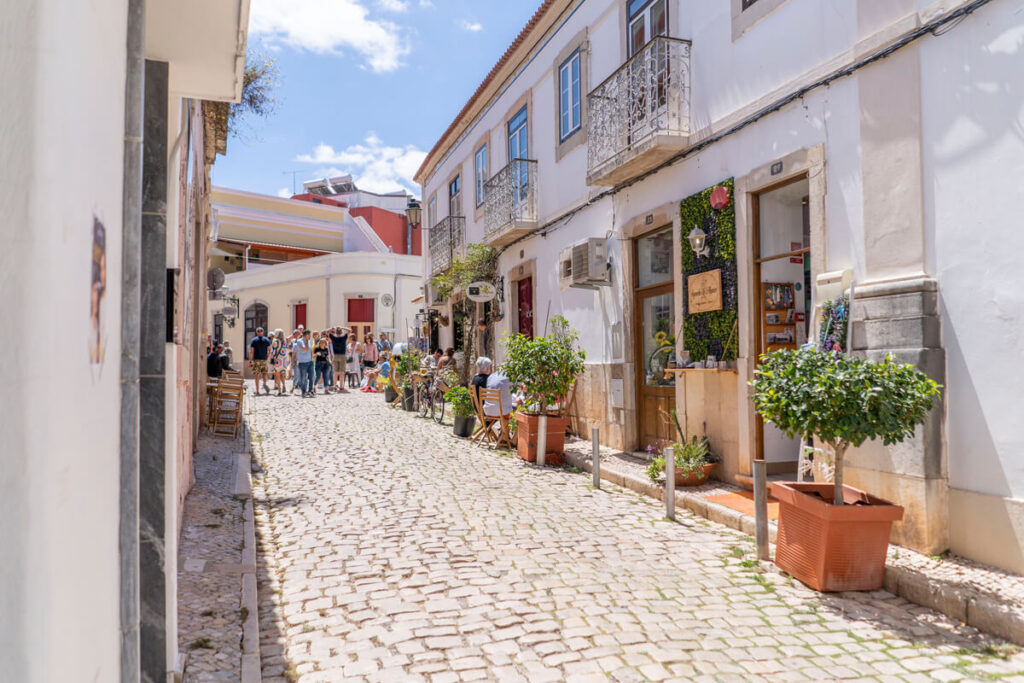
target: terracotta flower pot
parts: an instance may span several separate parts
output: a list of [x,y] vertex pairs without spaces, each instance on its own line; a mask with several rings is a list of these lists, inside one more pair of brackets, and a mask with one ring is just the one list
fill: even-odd
[[679,469],[674,469],[675,479],[675,485],[687,487],[697,486],[705,483],[714,468],[716,463],[707,463],[698,470],[685,473]]
[[[528,462],[536,462],[537,450],[539,416],[517,413],[515,417],[518,424],[518,433],[517,452],[522,459]],[[569,417],[556,417],[548,416],[547,421],[547,432],[545,448],[545,464],[559,466],[563,464],[565,432],[569,422]]]
[[774,482],[770,485],[771,494],[780,502],[775,564],[815,590],[826,592],[878,590],[883,582],[886,556],[892,522],[902,519],[904,508],[849,486],[843,486],[845,506],[832,505],[834,484]]

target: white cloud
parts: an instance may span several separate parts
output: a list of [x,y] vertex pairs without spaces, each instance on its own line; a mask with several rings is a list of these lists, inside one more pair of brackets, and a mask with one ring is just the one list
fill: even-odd
[[381,193],[406,190],[418,196],[420,190],[412,178],[426,157],[426,153],[413,146],[397,147],[385,145],[375,134],[370,133],[361,144],[352,145],[340,150],[322,142],[314,148],[312,154],[299,154],[295,161],[318,165],[314,177],[336,176],[351,173],[360,189]]
[[434,3],[430,0],[419,0],[418,4],[420,8],[427,9],[431,9],[435,7]]
[[466,31],[471,32],[479,32],[483,30],[483,27],[481,23],[474,21],[470,21],[466,19],[461,19],[458,23],[459,27]]
[[378,0],[378,3],[384,10],[392,12],[401,13],[407,12],[409,8],[406,0]]
[[[268,47],[284,44],[295,49],[324,54],[335,54],[352,49],[364,58],[369,68],[376,72],[390,72],[402,66],[402,60],[410,51],[406,32],[394,23],[370,18],[363,0],[253,0],[251,7],[249,34],[261,36]],[[405,0],[381,0],[381,5],[387,8],[406,4]]]
[[277,196],[283,198],[289,198],[292,196],[292,192],[287,188],[282,188],[277,191]]

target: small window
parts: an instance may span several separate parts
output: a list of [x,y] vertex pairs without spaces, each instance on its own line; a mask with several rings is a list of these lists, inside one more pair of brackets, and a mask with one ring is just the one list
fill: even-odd
[[431,198],[428,204],[427,218],[427,222],[428,226],[432,228],[436,223],[436,198]]
[[462,216],[461,179],[461,175],[457,175],[449,184],[449,217]]
[[580,71],[581,59],[579,50],[577,50],[561,65],[559,72],[560,140],[563,141],[581,128],[581,90]]
[[476,151],[475,158],[475,194],[476,204],[479,208],[483,203],[485,198],[487,175],[488,175],[488,154],[487,145],[485,144]]

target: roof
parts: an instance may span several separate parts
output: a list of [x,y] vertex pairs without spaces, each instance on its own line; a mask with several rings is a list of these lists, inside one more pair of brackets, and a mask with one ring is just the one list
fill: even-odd
[[455,130],[458,125],[480,99],[489,85],[494,81],[501,69],[508,64],[518,49],[523,45],[540,23],[547,12],[555,5],[558,0],[544,0],[540,6],[512,43],[483,80],[452,122],[434,145],[413,178],[422,184],[421,177],[432,164],[449,137]]

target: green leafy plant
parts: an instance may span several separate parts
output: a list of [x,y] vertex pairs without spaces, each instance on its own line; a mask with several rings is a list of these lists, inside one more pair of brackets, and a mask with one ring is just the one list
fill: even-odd
[[421,364],[422,354],[416,349],[407,347],[404,353],[398,355],[392,356],[391,360],[396,371],[400,378],[402,387],[405,388],[412,386],[412,375],[418,372]]
[[843,456],[850,446],[859,446],[867,440],[881,439],[885,445],[895,444],[913,435],[916,427],[924,422],[935,400],[940,394],[940,386],[911,365],[898,363],[889,356],[880,363],[812,349],[802,351],[782,350],[763,355],[752,382],[752,398],[756,411],[790,437],[814,438],[834,451],[835,479],[834,505],[842,505],[842,474]]
[[448,299],[454,292],[456,288],[463,288],[473,282],[482,281],[493,282],[497,272],[497,253],[495,249],[478,243],[472,243],[467,246],[465,256],[453,258],[449,269],[431,279],[431,284],[437,294],[444,299]]
[[472,403],[472,398],[470,394],[470,390],[466,387],[457,386],[449,389],[444,396],[445,400],[451,407],[454,416],[460,418],[468,418],[474,416],[474,409]]
[[[699,439],[694,435],[689,441],[684,440],[670,445],[673,451],[675,468],[685,476],[702,471],[703,466],[710,463],[710,450],[707,438]],[[664,471],[665,467],[665,460],[664,455],[658,454],[651,459],[648,466],[647,473],[651,480],[657,480]]]
[[513,384],[523,386],[526,399],[526,413],[538,414],[557,404],[567,396],[575,380],[584,370],[585,352],[577,347],[578,333],[570,328],[567,320],[560,315],[551,319],[552,332],[548,336],[532,338],[521,335],[505,336],[506,356],[505,373]]

